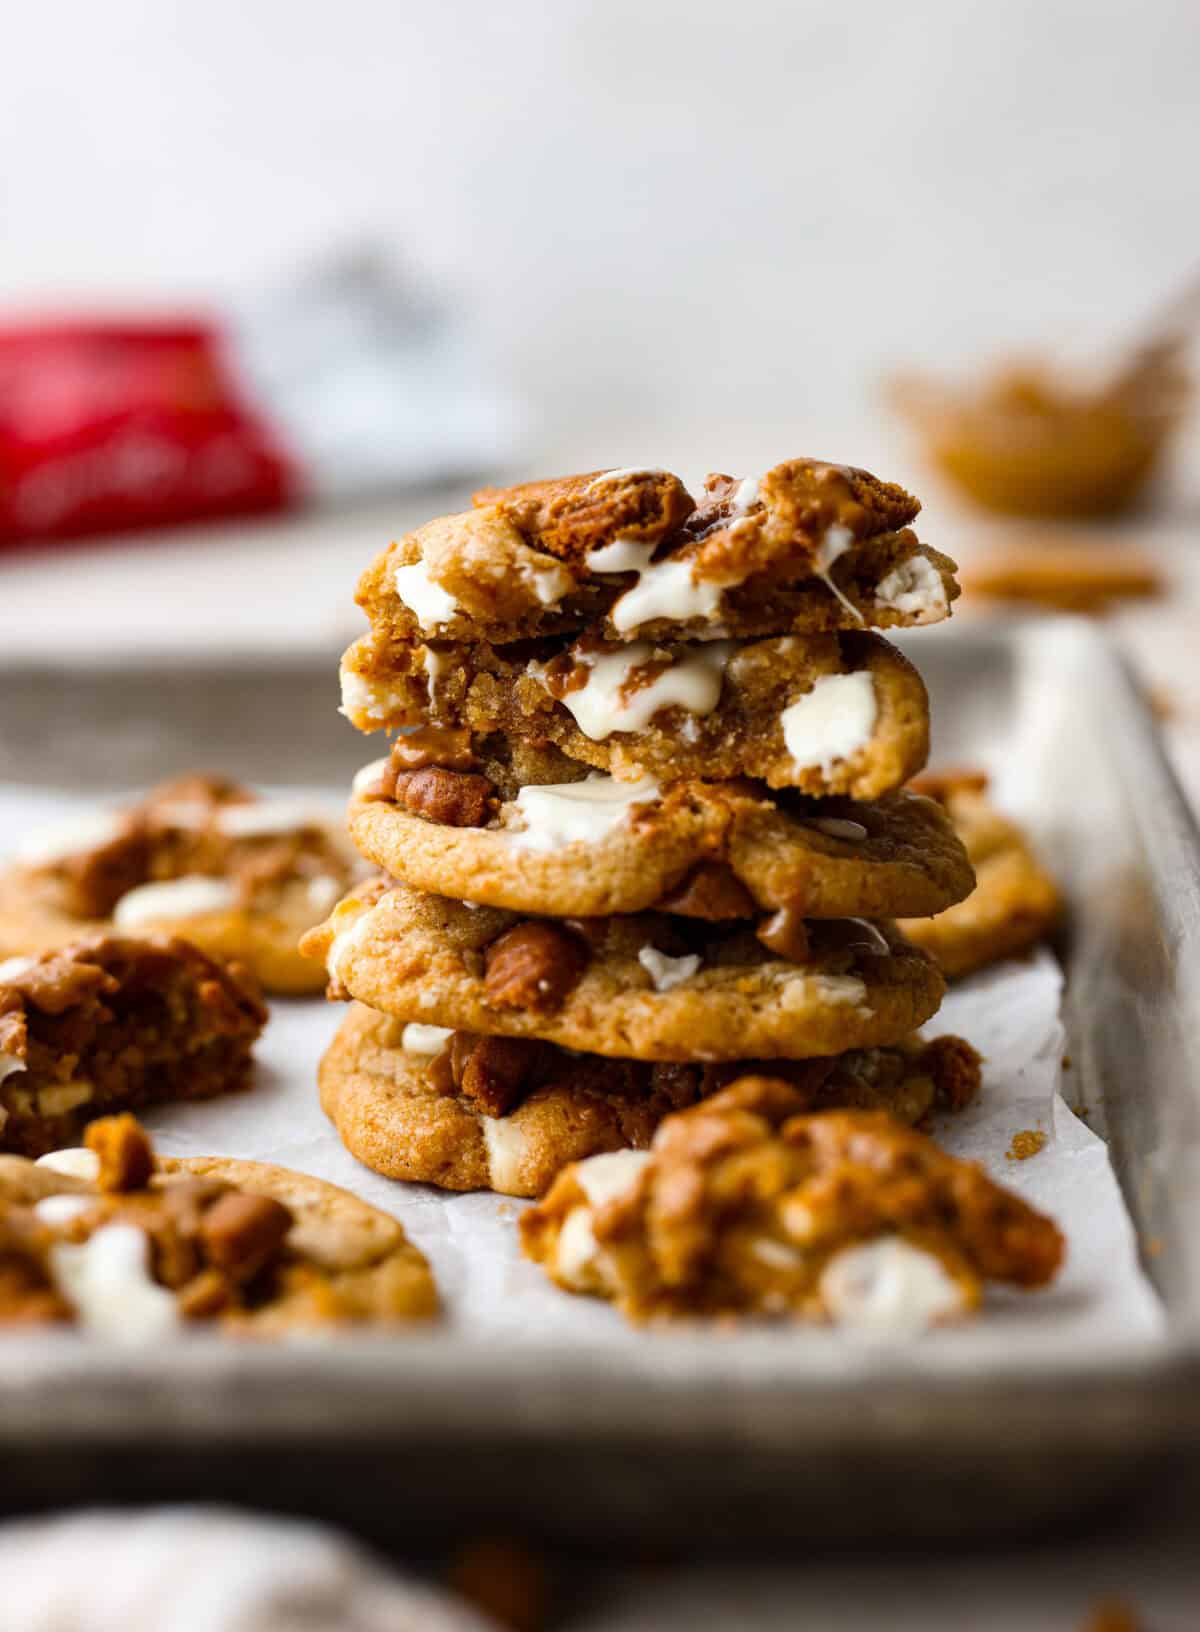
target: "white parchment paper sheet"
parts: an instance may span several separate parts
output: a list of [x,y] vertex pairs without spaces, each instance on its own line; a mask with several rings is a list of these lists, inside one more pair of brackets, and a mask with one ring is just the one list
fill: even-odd
[[[985,1086],[978,1102],[964,1113],[941,1119],[937,1135],[952,1153],[980,1161],[989,1173],[1056,1217],[1069,1239],[1068,1261],[1053,1289],[1033,1296],[1000,1292],[992,1298],[982,1326],[995,1328],[1006,1347],[1044,1332],[1077,1340],[1151,1338],[1162,1326],[1161,1308],[1137,1264],[1132,1229],[1103,1144],[1070,1109],[1059,1091],[1064,1040],[1059,1017],[1062,976],[1053,958],[1043,953],[1032,961],[991,970],[953,989],[926,1035],[957,1031],[986,1056]],[[390,1182],[365,1169],[344,1150],[319,1106],[315,1081],[316,1064],[345,1011],[339,1004],[278,1001],[258,1050],[258,1083],[249,1093],[196,1104],[161,1107],[146,1118],[164,1155],[220,1154],[284,1164],[339,1184],[397,1215],[432,1262],[451,1320],[466,1340],[545,1338],[589,1344],[645,1341],[605,1306],[562,1294],[518,1254],[516,1219],[524,1204],[486,1193],[455,1196],[428,1187]],[[72,813],[62,799],[0,788],[0,852],[32,824]],[[1007,1157],[1014,1132],[1040,1129],[1048,1138],[1040,1154],[1021,1162]],[[968,1335],[942,1331],[926,1342],[957,1343]],[[973,1350],[986,1335],[978,1325],[970,1337]]]

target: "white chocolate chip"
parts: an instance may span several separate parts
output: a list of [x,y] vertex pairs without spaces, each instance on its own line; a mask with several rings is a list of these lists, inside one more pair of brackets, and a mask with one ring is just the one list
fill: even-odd
[[584,492],[589,493],[602,486],[613,481],[646,476],[655,476],[667,474],[664,470],[658,467],[622,467],[608,470],[593,479]]
[[868,829],[861,823],[851,819],[831,817],[810,819],[807,824],[828,836],[849,842],[860,842],[868,837]]
[[360,796],[375,786],[386,769],[389,762],[388,757],[384,756],[365,765],[354,775],[352,782],[352,791],[354,795]]
[[36,1159],[36,1166],[89,1182],[94,1182],[99,1178],[100,1163],[98,1154],[87,1147],[70,1147],[51,1152]]
[[408,684],[403,679],[393,682],[380,679],[369,679],[359,673],[343,660],[340,670],[341,705],[339,711],[359,729],[369,731],[387,723],[397,714],[404,716],[412,706]]
[[638,961],[649,975],[656,991],[661,992],[667,991],[683,983],[696,973],[701,965],[701,957],[695,953],[673,958],[650,946],[645,946],[638,952]]
[[939,1321],[963,1314],[966,1304],[962,1289],[935,1255],[912,1246],[899,1237],[887,1237],[841,1250],[830,1259],[820,1277],[819,1290],[828,1314],[839,1324],[877,1333],[910,1334],[920,1332]]
[[124,829],[121,818],[109,813],[92,812],[77,815],[30,835],[16,849],[16,859],[25,866],[45,866],[102,847],[114,841]]
[[[693,716],[705,716],[715,709],[720,699],[725,668],[733,650],[733,643],[718,641],[674,648],[660,648],[639,640],[617,651],[578,659],[587,666],[584,684],[566,693],[560,700],[589,740],[602,740],[616,731],[641,731],[660,710],[677,705]],[[636,671],[663,656],[669,656],[670,664],[647,684],[631,688],[630,682]],[[544,684],[544,672],[535,664],[529,671]]]
[[593,1231],[591,1209],[585,1206],[577,1206],[568,1213],[561,1226],[555,1246],[553,1268],[557,1279],[574,1290],[587,1291],[596,1287],[596,1270],[599,1248]]
[[258,800],[250,802],[228,804],[217,807],[214,818],[217,829],[227,837],[242,838],[283,835],[310,830],[324,831],[331,825],[332,813],[300,801],[286,800]]
[[876,585],[876,602],[881,607],[893,610],[921,625],[942,621],[948,613],[948,600],[944,582],[934,566],[924,555],[916,554],[896,567]]
[[149,1239],[145,1232],[129,1224],[105,1224],[81,1245],[59,1244],[50,1249],[50,1269],[60,1291],[76,1311],[84,1328],[102,1337],[128,1344],[146,1344],[171,1332],[180,1322],[174,1294],[154,1281],[149,1270]]
[[427,563],[422,560],[408,565],[395,567],[393,574],[393,584],[400,599],[415,615],[422,632],[431,633],[451,620],[460,610],[458,601],[431,576]]
[[499,1192],[512,1194],[526,1188],[525,1173],[525,1162],[529,1152],[529,1140],[521,1125],[513,1121],[511,1117],[497,1118],[481,1115],[480,1122],[488,1160],[489,1181],[491,1188]]
[[798,769],[818,768],[827,775],[836,761],[847,759],[867,745],[871,738],[878,716],[878,707],[871,675],[865,669],[849,673],[820,676],[809,691],[782,711],[780,721],[786,746]]
[[343,892],[342,882],[332,875],[322,874],[308,880],[307,893],[308,905],[312,912],[325,915],[336,905]]
[[718,609],[724,586],[707,579],[695,580],[691,561],[670,558],[653,565],[651,558],[657,546],[619,537],[607,545],[588,553],[586,564],[590,571],[597,573],[637,572],[639,582],[619,597],[609,615],[616,630],[627,632],[655,619],[674,621],[711,617]]
[[[368,909],[359,912],[347,929],[336,932],[326,957],[326,968],[331,980],[345,986],[342,970],[349,953],[357,949],[368,933],[372,922],[372,911]],[[354,913],[356,905],[352,902],[344,902],[334,915],[335,922]]]
[[184,920],[232,910],[236,902],[236,889],[228,880],[200,875],[185,875],[177,879],[138,886],[120,898],[113,912],[113,921],[116,927],[127,930],[152,924]]
[[33,1213],[39,1221],[53,1227],[63,1226],[92,1209],[96,1203],[96,1197],[67,1194],[45,1197],[34,1205]]
[[17,956],[0,961],[0,984],[11,981],[22,975],[34,966],[36,958],[21,956]]
[[586,1196],[591,1207],[598,1208],[632,1190],[650,1157],[650,1151],[626,1149],[596,1155],[577,1162],[573,1169],[573,1176]]
[[579,782],[522,786],[513,805],[525,820],[525,828],[509,831],[512,844],[517,848],[541,852],[552,851],[574,843],[597,843],[625,822],[632,808],[659,799],[660,785],[652,777],[633,782],[619,782],[598,772]]
[[401,1040],[401,1049],[407,1053],[432,1058],[440,1052],[453,1033],[451,1028],[414,1022],[406,1025],[403,1030]]

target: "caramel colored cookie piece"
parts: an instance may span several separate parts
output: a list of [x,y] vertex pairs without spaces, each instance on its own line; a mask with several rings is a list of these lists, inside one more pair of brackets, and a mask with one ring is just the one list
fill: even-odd
[[711,475],[698,507],[673,474],[649,468],[595,472],[476,493],[474,511],[438,519],[391,545],[363,575],[357,596],[378,639],[403,643],[430,636],[451,641],[502,643],[592,627],[605,638],[704,639],[931,623],[946,617],[958,592],[953,561],[921,544],[908,526],[921,507],[905,490],[856,469],[795,458],[747,480]]
[[200,1099],[249,1087],[252,1069],[251,1049],[267,1020],[256,980],[240,966],[220,964],[180,938],[93,935],[36,958],[13,958],[0,965],[0,1148],[32,1156],[76,1142],[85,1124],[112,1111],[177,1099]]
[[498,909],[469,906],[401,885],[349,898],[301,944],[307,955],[326,961],[334,996],[349,996],[401,1019],[478,1033],[535,1038],[584,1052],[647,1060],[716,1060],[751,1057],[803,1058],[896,1042],[932,1016],[945,989],[933,962],[890,928],[845,919],[808,924],[808,962],[797,964],[771,953],[749,926],[706,923],[654,914],[596,920],[538,921],[545,939],[539,968],[525,972],[524,989],[551,982],[562,955],[557,938],[569,935],[585,952],[575,983],[546,997],[515,1000],[490,979],[494,946],[523,919]]
[[[570,758],[623,780],[751,777],[816,796],[842,795],[870,800],[894,789],[923,766],[928,750],[928,698],[918,673],[897,650],[873,634],[842,634],[739,643],[711,641],[672,647],[642,641],[615,645],[584,639],[523,649],[469,644],[436,652],[422,645],[382,649],[367,636],[343,656],[343,692],[351,721],[368,729],[435,724],[486,737],[497,733],[556,746]],[[354,706],[361,694],[372,699],[364,710]]]
[[[936,801],[901,791],[872,802],[814,801],[749,783],[676,782],[657,789],[586,779],[586,771],[558,754],[524,755],[514,767],[512,756],[496,743],[484,745],[474,768],[493,787],[495,804],[484,827],[454,826],[434,821],[407,806],[386,779],[387,761],[365,768],[349,808],[349,830],[362,855],[393,876],[420,889],[511,910],[552,916],[626,914],[652,908],[721,918],[791,907],[807,918],[859,916],[871,919],[935,913],[964,897],[974,885],[970,864],[945,812]],[[724,880],[723,899],[742,903],[737,913],[680,905],[697,875]]]
[[0,1323],[76,1322],[89,1332],[129,1345],[149,1346],[201,1322],[239,1334],[268,1338],[316,1328],[355,1324],[382,1325],[430,1316],[437,1311],[437,1294],[428,1266],[395,1219],[328,1183],[280,1167],[223,1158],[155,1159],[149,1139],[132,1117],[101,1119],[88,1129],[88,1148],[58,1151],[40,1164],[18,1157],[0,1157]]
[[15,863],[0,874],[0,956],[42,953],[70,943],[84,933],[156,931],[181,935],[216,958],[237,961],[252,971],[267,991],[292,995],[315,991],[311,967],[295,950],[300,935],[324,916],[361,869],[339,825],[326,814],[292,801],[261,800],[225,778],[193,774],[160,786],[137,805],[113,812],[99,812],[30,834]]
[[967,1317],[978,1308],[989,1280],[1033,1289],[1052,1280],[1063,1258],[1064,1240],[1053,1222],[989,1179],[979,1166],[950,1158],[928,1139],[881,1113],[842,1110],[807,1115],[803,1097],[786,1083],[767,1076],[748,1076],[702,1103],[663,1122],[649,1152],[594,1158],[565,1169],[542,1202],[520,1219],[523,1248],[564,1290],[610,1298],[630,1320],[731,1315],[764,1315],[828,1321],[870,1331],[914,1335],[929,1326]]
[[978,598],[1036,606],[1056,612],[1103,613],[1125,600],[1157,598],[1166,593],[1168,585],[1161,563],[1148,552],[1128,544],[1103,543],[1066,545],[1047,541],[1035,544],[1011,541],[972,558],[963,581],[973,604]]
[[[363,1163],[387,1177],[457,1190],[489,1189],[517,1196],[540,1196],[565,1165],[602,1152],[646,1147],[663,1117],[719,1090],[753,1064],[648,1063],[567,1053],[549,1044],[451,1033],[403,1022],[353,1003],[319,1067],[321,1100],[345,1146]],[[886,1110],[904,1122],[918,1122],[935,1107],[959,1109],[979,1087],[979,1059],[961,1039],[943,1038],[929,1044],[912,1037],[893,1047],[849,1052],[834,1058],[774,1063],[773,1070],[786,1072],[807,1109],[846,1106]]]
[[1050,934],[1062,916],[1063,900],[1054,879],[1039,862],[1019,827],[999,812],[987,797],[987,776],[970,770],[934,774],[916,783],[941,802],[954,823],[976,872],[976,888],[967,898],[933,917],[904,920],[899,926],[908,939],[929,952],[949,978],[958,978],[997,962],[1027,953]]

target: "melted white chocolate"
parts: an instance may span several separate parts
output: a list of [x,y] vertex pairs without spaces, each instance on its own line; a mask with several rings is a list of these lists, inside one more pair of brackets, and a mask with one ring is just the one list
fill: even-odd
[[965,1295],[937,1257],[896,1237],[886,1237],[844,1249],[833,1256],[823,1270],[818,1287],[826,1309],[835,1322],[867,1332],[902,1335],[917,1333],[938,1322],[958,1316],[965,1311]]
[[877,584],[876,601],[878,605],[910,618],[919,626],[940,621],[948,614],[948,598],[941,575],[926,557],[918,554],[896,567]]
[[[670,649],[671,663],[644,686],[629,687],[636,671],[654,660],[664,649],[640,640],[616,651],[585,658],[587,672],[584,684],[559,698],[589,740],[601,740],[618,731],[636,731],[644,728],[660,710],[676,705],[699,717],[711,713],[719,702],[725,669],[734,646],[729,642],[717,641]],[[543,671],[534,665],[529,672],[545,684]]]
[[522,786],[514,804],[525,820],[525,828],[508,830],[513,847],[541,852],[552,851],[576,843],[597,843],[624,823],[633,807],[657,800],[661,791],[655,778],[645,778],[635,782],[619,782],[598,772],[577,783]]
[[120,898],[113,912],[113,922],[117,928],[128,930],[150,924],[171,922],[232,910],[237,902],[235,888],[228,880],[201,875],[185,875],[177,879],[138,886]]
[[859,670],[851,673],[820,676],[809,691],[781,712],[780,718],[785,744],[798,769],[818,768],[827,775],[836,761],[849,758],[869,744],[879,712],[870,672]]
[[431,576],[427,563],[422,560],[410,564],[396,567],[393,572],[393,583],[398,597],[414,614],[423,632],[430,633],[451,620],[460,610],[459,603],[446,589]]

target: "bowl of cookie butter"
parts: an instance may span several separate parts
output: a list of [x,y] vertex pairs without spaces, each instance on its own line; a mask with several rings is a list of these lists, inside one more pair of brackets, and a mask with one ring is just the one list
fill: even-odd
[[1088,379],[1044,358],[1014,359],[988,366],[972,379],[959,383],[916,373],[896,375],[886,387],[891,404],[915,429],[931,462],[960,493],[987,510],[1013,515],[1068,518],[1112,515],[1126,510],[1146,493],[1183,418],[1190,391],[1178,344],[1161,342],[1141,348],[1125,365]]

